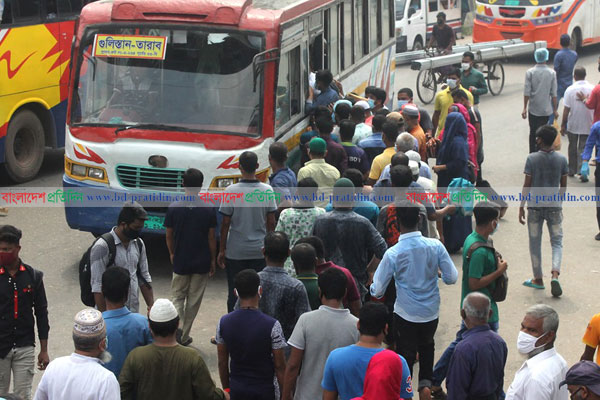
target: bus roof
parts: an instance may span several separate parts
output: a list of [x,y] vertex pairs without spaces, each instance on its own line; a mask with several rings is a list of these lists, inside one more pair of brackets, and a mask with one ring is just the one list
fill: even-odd
[[273,27],[276,20],[280,23],[284,23],[322,6],[335,2],[337,0],[228,0],[224,2],[220,0],[103,0],[87,4],[81,14],[81,24],[85,25],[99,23],[137,21],[169,23],[176,22],[227,25],[236,26],[241,29],[267,29]]

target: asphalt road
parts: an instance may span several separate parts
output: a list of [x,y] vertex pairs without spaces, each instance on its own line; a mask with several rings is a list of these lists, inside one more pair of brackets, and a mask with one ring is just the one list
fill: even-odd
[[[516,207],[510,207],[494,237],[495,245],[509,263],[510,282],[508,300],[500,304],[500,333],[508,344],[509,354],[505,372],[507,388],[523,360],[516,350],[516,340],[525,309],[536,303],[547,303],[559,312],[561,320],[557,342],[558,351],[571,365],[578,360],[583,350],[581,339],[589,319],[600,310],[593,293],[597,293],[600,281],[600,266],[598,260],[599,243],[594,240],[597,229],[593,204],[566,208],[564,212],[564,248],[561,280],[565,294],[559,299],[552,298],[549,290],[538,291],[521,286],[521,282],[531,277],[527,229],[518,223]],[[92,234],[71,230],[66,224],[63,210],[58,208],[27,208],[11,207],[7,216],[0,218],[0,223],[13,224],[23,230],[21,258],[26,262],[44,271],[51,326],[49,344],[50,358],[71,354],[72,350],[71,332],[73,315],[85,306],[80,303],[77,267],[80,257],[93,240]],[[505,65],[506,79],[504,90],[500,96],[482,96],[480,108],[483,120],[485,147],[484,177],[497,189],[520,187],[523,179],[523,167],[528,151],[528,122],[521,119],[523,81],[525,72],[533,63],[532,57],[512,61]],[[218,383],[216,349],[209,342],[220,316],[226,312],[226,280],[224,272],[219,270],[209,283],[200,312],[192,331],[194,341]],[[460,285],[446,286],[440,283],[442,301],[439,327],[436,336],[437,358],[454,337],[460,323],[459,309]],[[171,269],[163,240],[154,239],[147,245],[155,297],[169,297]],[[50,151],[47,155],[39,177],[25,186],[42,187],[61,186],[63,160],[62,151]],[[587,68],[589,80],[595,83],[600,79],[596,62],[599,47],[583,50],[579,63]],[[406,86],[414,89],[416,73],[404,65],[396,71],[396,89]],[[543,240],[543,265],[547,284],[550,276],[550,248],[547,230]],[[569,186],[593,186],[593,182],[582,184],[574,178],[569,178]],[[454,260],[460,271],[461,263],[460,258],[455,256]],[[5,187],[11,184],[1,177],[0,184]],[[42,376],[36,373],[34,388]],[[566,155],[566,139],[561,152]]]

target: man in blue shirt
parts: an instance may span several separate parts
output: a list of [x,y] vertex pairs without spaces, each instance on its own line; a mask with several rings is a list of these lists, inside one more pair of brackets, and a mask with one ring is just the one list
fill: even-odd
[[[282,142],[276,142],[270,145],[268,158],[271,169],[273,173],[269,176],[269,182],[275,192],[281,194],[281,203],[279,203],[279,208],[288,207],[291,205],[291,195],[295,193],[295,189],[297,186],[297,181],[295,173],[290,168],[286,166],[287,156],[288,158],[287,150],[288,152],[287,146]],[[288,199],[284,198],[288,195]]]
[[487,322],[492,313],[489,298],[484,294],[477,292],[473,292],[465,297],[461,312],[461,316],[467,329],[461,342],[457,344],[449,366],[447,381],[448,399],[500,399],[503,395],[504,370],[508,351],[506,343],[496,332],[492,331]]
[[144,346],[153,342],[147,318],[137,313],[133,313],[124,305],[128,297],[130,281],[130,275],[122,268],[113,267],[106,270],[102,276],[102,292],[106,302],[106,310],[102,314],[107,330],[107,350],[112,356],[112,360],[103,366],[114,373],[118,378],[126,358],[130,351],[139,346]]
[[[592,125],[591,131],[582,154],[582,160],[581,175],[587,177],[589,174],[589,161],[591,158],[593,148],[600,146],[600,120]],[[595,167],[595,193],[598,198],[600,198],[600,167]],[[596,201],[596,214],[598,226],[600,231],[600,201]],[[596,161],[597,165],[600,165],[600,158],[597,151],[596,154]],[[595,237],[596,240],[600,240],[600,232]]]
[[[557,52],[554,58],[554,69],[556,73],[557,85],[557,107],[567,88],[573,84],[573,71],[578,58],[577,53],[569,48],[570,44],[570,36],[567,34],[562,34],[560,38],[560,42],[562,49]],[[548,123],[552,125],[554,119],[552,114]]]
[[[357,326],[360,334],[359,340],[355,345],[339,348],[332,351],[326,361],[321,385],[323,389],[323,400],[337,400],[339,395],[340,400],[349,400],[362,395],[366,370],[372,356],[383,350],[382,343],[388,329],[387,318],[387,309],[383,304],[368,302],[361,308]],[[402,362],[402,383],[400,395],[400,399],[409,399],[413,397],[411,378],[407,362],[403,357],[399,356]]]
[[364,150],[368,157],[369,163],[371,165],[373,159],[378,155],[381,154],[386,147],[386,145],[383,141],[382,137],[383,133],[383,124],[387,121],[386,116],[382,113],[374,116],[372,122],[372,129],[373,133],[368,137],[359,141],[358,146]]
[[426,238],[418,231],[419,209],[417,205],[405,200],[396,206],[397,219],[400,230],[400,236],[397,244],[387,250],[374,275],[370,290],[372,297],[382,298],[391,279],[395,278],[396,300],[394,307],[394,333],[397,352],[406,359],[411,370],[419,353],[419,394],[428,399],[431,393],[434,355],[434,336],[438,325],[440,298],[438,284],[438,271],[441,270],[443,283],[453,284],[457,281],[458,272],[443,244],[435,239]]
[[359,170],[363,175],[365,180],[367,178],[371,166],[368,158],[364,150],[353,143],[352,139],[355,133],[356,124],[351,120],[342,120],[339,124],[339,131],[342,142],[341,143],[347,156],[347,167],[350,168]]
[[309,87],[309,95],[306,101],[306,112],[310,114],[319,106],[328,106],[331,104],[336,102],[339,98],[339,94],[331,86],[333,79],[332,73],[328,70],[319,70],[316,74],[316,86],[321,92],[319,95],[315,96],[312,87]]

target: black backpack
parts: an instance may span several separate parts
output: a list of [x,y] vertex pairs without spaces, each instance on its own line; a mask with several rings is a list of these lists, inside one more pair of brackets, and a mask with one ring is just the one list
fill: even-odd
[[[508,283],[508,276],[506,270],[502,275],[495,280],[495,287],[493,290],[489,290],[492,298],[495,302],[501,302],[505,300],[507,295]],[[491,250],[494,254],[496,262],[496,268],[497,266],[498,258],[501,258],[501,255],[494,248],[492,243],[486,243],[478,241],[472,244],[468,249],[466,258],[467,262],[467,267],[472,255],[474,251],[481,247],[487,248]],[[462,273],[468,274],[468,269]]]
[[[98,240],[103,240],[107,243],[109,252],[109,260],[106,266],[108,268],[114,265],[116,253],[116,246],[112,232],[107,232],[96,239],[83,255],[79,263],[79,272],[80,294],[81,300],[85,306],[95,307],[96,305],[94,296],[92,292],[91,283],[91,262],[90,260],[91,250]],[[138,248],[140,255],[136,272],[139,279],[140,277],[144,283],[145,281],[141,276],[139,269],[139,263],[141,260],[142,244],[140,240],[136,238],[135,242]]]

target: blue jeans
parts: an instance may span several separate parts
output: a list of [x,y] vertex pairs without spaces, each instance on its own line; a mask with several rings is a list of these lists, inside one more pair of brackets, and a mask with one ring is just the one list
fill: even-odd
[[[456,335],[456,339],[449,345],[442,355],[438,362],[436,363],[433,371],[432,386],[441,386],[442,382],[445,380],[450,362],[456,346],[462,339],[464,334],[467,330],[467,326],[462,321],[460,328]],[[498,322],[489,323],[490,328],[495,332],[498,332],[499,325]]]
[[543,277],[541,252],[543,224],[544,220],[546,221],[550,237],[552,252],[552,271],[560,272],[562,256],[562,240],[563,236],[562,225],[562,209],[546,207],[540,208],[532,208],[528,208],[527,221],[529,240],[529,246],[532,265],[533,275],[535,279],[542,279]]

